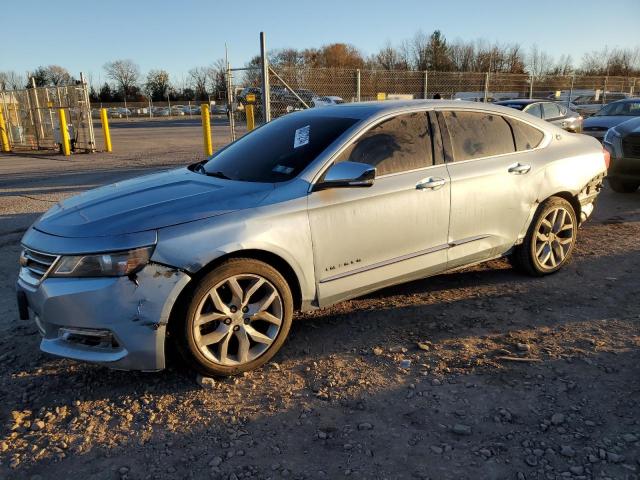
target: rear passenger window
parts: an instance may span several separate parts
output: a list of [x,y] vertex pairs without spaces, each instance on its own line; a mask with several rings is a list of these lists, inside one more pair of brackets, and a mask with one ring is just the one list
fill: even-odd
[[533,149],[539,145],[544,137],[544,133],[536,128],[523,122],[512,118],[508,118],[508,121],[512,128],[515,140],[517,151],[523,151]]
[[553,103],[547,102],[542,104],[543,108],[543,118],[546,119],[556,118],[560,116],[560,111],[557,105]]
[[498,155],[515,152],[514,139],[509,124],[502,116],[486,112],[451,111],[443,113],[450,136],[453,150],[454,161],[459,161]]
[[431,137],[427,112],[415,112],[417,113],[404,114],[385,121],[373,127],[340,154],[336,162],[349,161],[364,163],[374,166],[377,170],[377,175],[382,175],[418,169],[433,165]]

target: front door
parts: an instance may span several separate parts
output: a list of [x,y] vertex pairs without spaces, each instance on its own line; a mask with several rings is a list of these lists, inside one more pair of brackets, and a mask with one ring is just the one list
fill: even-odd
[[430,275],[446,268],[447,256],[447,235],[449,216],[449,178],[445,164],[433,165],[431,133],[427,112],[414,112],[393,117],[373,126],[339,154],[335,162],[350,161],[370,164],[377,168],[377,176],[372,187],[334,188],[310,193],[308,200],[309,219],[311,228],[319,305],[324,306],[396,283]]

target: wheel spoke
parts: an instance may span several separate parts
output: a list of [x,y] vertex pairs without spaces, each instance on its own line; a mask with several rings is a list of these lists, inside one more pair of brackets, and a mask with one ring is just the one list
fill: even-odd
[[235,334],[238,341],[238,361],[243,364],[249,360],[249,356],[250,342],[246,331],[244,328],[240,328]]
[[545,251],[545,250],[543,247],[543,252],[540,253],[544,255],[541,257],[539,256],[540,263],[543,265],[545,265],[549,259],[549,258],[551,254],[551,249],[549,245],[547,244],[543,245],[549,249]]
[[215,330],[207,334],[200,336],[197,342],[200,345],[205,347],[211,345],[218,343],[229,334],[229,328],[225,325],[221,325]]
[[268,294],[260,301],[256,304],[256,307],[257,311],[263,311],[267,309],[273,302],[277,296],[277,291],[273,290]]
[[243,305],[245,305],[249,302],[251,298],[262,285],[264,285],[265,281],[264,279],[260,278],[258,278],[250,285],[248,289],[244,292]]
[[228,331],[226,336],[222,342],[220,344],[219,352],[220,360],[222,364],[229,364],[228,351],[229,342],[232,336],[232,332]]
[[277,326],[281,326],[281,319],[277,317],[266,311],[261,311],[256,314],[252,319],[253,320],[263,320]]
[[196,319],[194,323],[194,327],[199,327],[205,324],[213,321],[225,319],[226,315],[218,312],[211,312],[209,313],[200,314]]
[[542,220],[541,225],[547,227],[547,233],[551,231],[552,229],[552,223],[546,218]]
[[567,214],[566,210],[562,209],[561,211],[561,215],[560,222],[559,220],[557,227],[556,225],[555,233],[558,233],[561,229],[564,224],[565,224],[566,214]]
[[232,294],[232,302],[237,306],[241,305],[243,300],[243,290],[241,286],[240,286],[236,277],[232,277],[227,280],[227,284],[228,284]]
[[256,342],[261,343],[266,345],[270,345],[274,340],[266,335],[259,332],[249,325],[246,325],[245,328],[247,334]]
[[229,313],[229,309],[226,304],[222,301],[216,289],[214,288],[209,292],[209,296],[215,307],[218,311],[227,314]]
[[559,233],[568,230],[572,230],[573,228],[573,224],[570,222],[561,227],[557,233]]
[[555,256],[555,252],[553,246],[550,246],[549,253],[549,259],[551,263],[551,266],[554,267],[557,265],[556,257]]
[[559,211],[557,209],[552,212],[552,219],[550,220],[551,226],[552,224],[552,229],[555,228],[556,223]]

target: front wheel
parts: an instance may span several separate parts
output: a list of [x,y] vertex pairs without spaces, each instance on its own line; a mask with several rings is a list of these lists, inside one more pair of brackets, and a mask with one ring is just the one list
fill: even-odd
[[575,212],[571,204],[563,198],[557,197],[551,197],[542,203],[538,208],[536,215],[529,228],[523,243],[515,248],[512,259],[516,267],[533,276],[541,276],[555,272],[570,261],[575,247],[578,223]]
[[210,376],[228,376],[255,369],[270,360],[282,346],[287,336],[292,322],[293,302],[291,291],[286,281],[279,272],[266,263],[252,259],[229,259],[204,277],[189,300],[183,327],[179,340],[179,345],[184,358],[200,373]]
[[635,192],[638,188],[639,184],[635,182],[626,182],[619,180],[610,178],[608,180],[611,187],[615,192],[620,193],[631,193]]

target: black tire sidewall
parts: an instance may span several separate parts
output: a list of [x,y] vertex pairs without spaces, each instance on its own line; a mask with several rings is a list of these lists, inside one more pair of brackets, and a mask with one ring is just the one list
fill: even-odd
[[[266,263],[253,259],[235,258],[224,262],[202,278],[194,290],[187,303],[183,327],[180,332],[180,341],[183,347],[181,350],[185,359],[194,369],[204,375],[211,376],[231,376],[255,369],[266,363],[280,350],[288,335],[292,321],[294,307],[291,291],[284,277],[275,269]],[[283,304],[283,316],[281,328],[275,340],[261,356],[248,363],[237,366],[225,366],[216,364],[207,359],[197,348],[193,334],[193,322],[195,318],[197,309],[203,297],[216,285],[226,278],[241,274],[256,274],[263,277],[273,284],[280,296]]]

